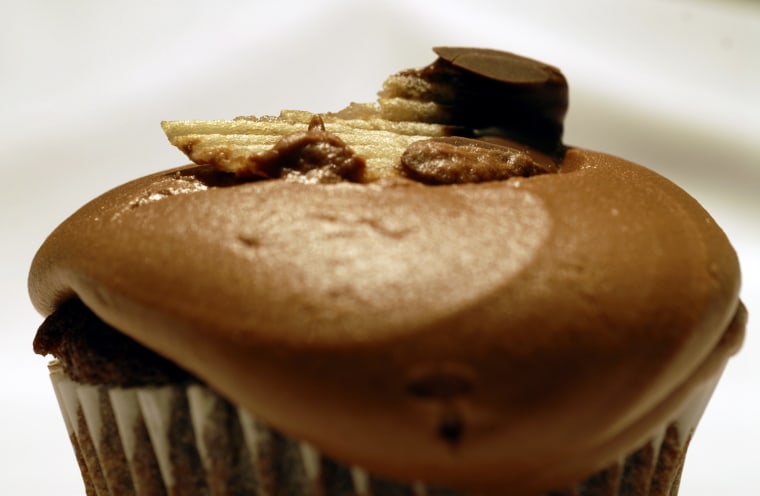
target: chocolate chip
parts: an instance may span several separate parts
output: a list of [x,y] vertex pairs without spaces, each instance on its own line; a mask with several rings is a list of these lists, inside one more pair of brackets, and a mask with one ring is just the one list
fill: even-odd
[[518,176],[524,177],[557,171],[557,165],[551,158],[521,145],[504,140],[497,142],[459,137],[445,137],[418,141],[409,146],[401,157],[401,172],[408,177],[427,184],[446,184],[475,183],[502,180]]

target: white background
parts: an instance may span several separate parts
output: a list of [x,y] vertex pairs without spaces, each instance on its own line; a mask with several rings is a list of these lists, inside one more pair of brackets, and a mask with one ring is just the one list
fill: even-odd
[[733,359],[692,443],[681,490],[684,496],[760,494],[760,234],[760,8],[755,2],[663,1],[526,1],[446,0],[424,3],[401,0],[306,2],[271,1],[203,2],[193,0],[110,2],[90,0],[0,1],[0,250],[0,368],[0,481],[5,495],[75,495],[84,493],[72,452],[47,378],[46,359],[32,354],[31,341],[41,320],[28,301],[25,278],[32,255],[50,231],[85,201],[131,178],[184,163],[184,157],[167,143],[158,125],[161,119],[226,118],[244,114],[272,114],[285,107],[321,111],[340,109],[350,101],[372,101],[385,76],[400,69],[425,65],[433,60],[432,45],[468,45],[507,49],[561,66],[571,84],[571,107],[566,126],[566,142],[620,155],[653,168],[681,185],[707,207],[732,240],[743,264],[743,295],[751,316],[745,348]]

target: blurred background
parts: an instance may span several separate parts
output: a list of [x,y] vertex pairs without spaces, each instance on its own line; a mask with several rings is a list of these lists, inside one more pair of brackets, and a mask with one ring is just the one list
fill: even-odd
[[26,275],[33,253],[57,224],[89,199],[129,179],[185,163],[184,157],[168,144],[159,126],[160,120],[225,118],[278,113],[282,108],[322,111],[338,110],[351,101],[372,102],[385,76],[400,69],[425,65],[433,60],[432,45],[465,45],[498,48],[537,58],[562,68],[571,86],[571,105],[566,124],[566,142],[619,155],[651,167],[683,186],[709,210],[733,241],[744,270],[743,296],[751,315],[745,348],[730,364],[691,446],[682,484],[683,496],[760,494],[760,334],[760,199],[760,3],[752,1],[662,0],[614,1],[487,0],[411,2],[406,0],[297,2],[167,0],[160,2],[134,0],[126,4],[88,0],[0,0],[0,64],[0,291],[0,382],[4,395],[0,412],[0,476],[4,494],[83,494],[83,487],[47,375],[45,358],[32,354],[31,341],[41,320],[27,300]]

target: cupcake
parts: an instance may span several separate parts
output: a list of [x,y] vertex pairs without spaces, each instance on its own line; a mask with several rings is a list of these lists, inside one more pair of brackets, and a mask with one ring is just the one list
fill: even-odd
[[169,140],[194,162],[116,187],[78,210],[50,235],[34,258],[29,279],[31,299],[45,319],[33,341],[36,353],[53,356],[50,375],[89,495],[517,495],[676,495],[688,443],[726,363],[741,345],[747,315],[739,299],[740,272],[736,255],[721,229],[694,199],[662,176],[626,160],[562,143],[563,120],[567,107],[567,84],[558,68],[494,49],[436,48],[436,62],[388,77],[375,104],[355,104],[323,116],[288,110],[275,117],[242,117],[229,121],[178,121],[162,123]]

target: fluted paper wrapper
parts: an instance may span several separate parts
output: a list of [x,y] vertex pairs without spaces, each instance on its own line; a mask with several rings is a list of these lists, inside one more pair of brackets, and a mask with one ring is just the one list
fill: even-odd
[[[79,384],[67,378],[59,365],[54,361],[50,366],[52,381],[82,474],[88,496],[157,495],[354,496],[465,496],[463,492],[433,487],[422,482],[406,483],[383,480],[358,467],[345,465],[322,455],[311,445],[286,437],[230,403],[202,384],[187,384],[156,387],[116,388]],[[548,493],[544,496],[676,496],[688,441],[717,383],[717,378],[696,393],[681,414],[639,449],[575,486]]]

